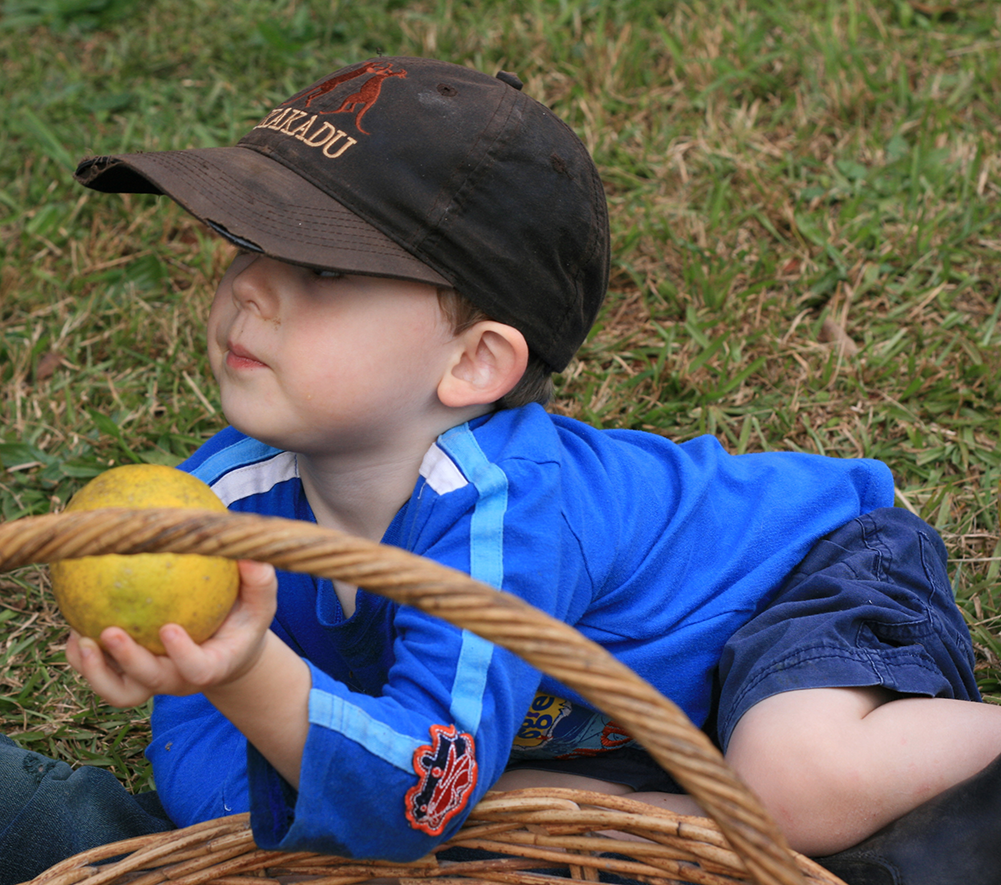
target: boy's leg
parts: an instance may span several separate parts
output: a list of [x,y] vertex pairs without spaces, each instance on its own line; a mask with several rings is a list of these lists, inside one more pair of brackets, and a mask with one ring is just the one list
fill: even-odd
[[[876,878],[859,881],[896,883],[936,882],[913,843],[923,839],[910,824],[936,803],[935,793],[951,804],[975,843],[983,846],[983,875],[964,884],[1001,882],[1001,854],[995,849],[1001,836],[1001,808],[962,808],[963,797],[993,795],[999,789],[983,790],[983,778],[1001,781],[1001,765],[990,764],[1001,752],[1001,709],[979,703],[970,634],[956,606],[947,573],[945,545],[931,527],[906,511],[888,508],[858,518],[816,544],[769,605],[729,640],[720,663],[719,741],[729,760],[778,818],[796,849],[819,856],[843,849],[897,819],[895,840],[906,840],[910,867],[905,871],[882,868]],[[948,838],[929,843],[938,863],[947,851]]]
[[705,817],[705,813],[700,807],[649,754],[640,748],[622,747],[595,755],[562,757],[545,760],[512,762],[493,788],[500,791],[540,787],[554,787],[618,795],[627,795],[679,814]]
[[133,796],[107,771],[91,767],[72,768],[68,765],[24,749],[8,738],[0,735],[0,885],[14,885],[32,878],[56,863],[81,851],[123,839],[174,828],[153,793]]
[[532,769],[517,769],[505,772],[493,788],[500,791],[534,788],[558,788],[588,791],[637,799],[682,815],[706,816],[706,812],[687,794],[645,791],[637,792],[627,785],[577,774],[572,774]]
[[[745,713],[733,731],[726,759],[769,809],[795,849],[811,856],[829,855],[848,848],[952,786],[984,770],[1001,752],[1001,707],[945,698],[903,697],[878,689],[818,689],[787,692],[764,699]],[[1001,820],[980,822],[990,828],[992,844],[1001,838]],[[971,822],[984,816],[971,808]]]

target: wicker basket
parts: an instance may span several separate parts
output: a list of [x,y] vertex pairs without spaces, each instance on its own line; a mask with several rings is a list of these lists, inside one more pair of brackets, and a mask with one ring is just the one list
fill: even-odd
[[432,878],[451,885],[473,881],[510,883],[551,882],[553,874],[598,882],[599,871],[648,882],[733,883],[844,883],[809,860],[790,851],[772,820],[726,765],[716,748],[671,702],[608,653],[573,629],[516,598],[413,554],[302,522],[245,514],[166,509],[141,510],[109,509],[26,518],[0,525],[0,571],[84,555],[151,552],[195,553],[267,561],[282,569],[340,579],[435,615],[508,649],[570,687],[622,724],[713,818],[684,818],[622,797],[555,789],[491,793],[473,810],[463,828],[433,855],[408,865],[368,862],[309,854],[263,851],[255,847],[244,815],[94,849],[57,865],[33,881],[38,885],[115,885],[126,882],[150,885],[168,880],[179,885],[253,885],[249,879],[311,880],[311,885],[341,885],[389,877],[407,882]]

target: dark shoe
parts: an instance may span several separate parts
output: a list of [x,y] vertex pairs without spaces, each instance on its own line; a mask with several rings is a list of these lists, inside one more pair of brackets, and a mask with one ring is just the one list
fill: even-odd
[[1001,756],[982,771],[930,800],[892,823],[858,845],[837,854],[815,860],[850,885],[1001,885]]

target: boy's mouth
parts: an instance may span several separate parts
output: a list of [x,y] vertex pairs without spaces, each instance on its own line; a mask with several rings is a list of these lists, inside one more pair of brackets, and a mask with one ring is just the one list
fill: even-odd
[[226,364],[233,368],[245,368],[262,367],[266,365],[245,348],[235,343],[227,342]]

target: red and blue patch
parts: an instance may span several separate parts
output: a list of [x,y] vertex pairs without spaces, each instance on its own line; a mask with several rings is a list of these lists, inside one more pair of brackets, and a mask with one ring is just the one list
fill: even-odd
[[418,747],[413,756],[413,766],[419,782],[405,794],[405,812],[411,827],[433,836],[439,836],[453,817],[465,808],[478,780],[474,738],[466,733],[460,733],[454,725],[446,726],[436,724],[431,726],[431,744]]

